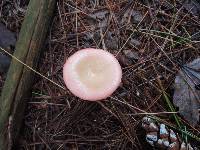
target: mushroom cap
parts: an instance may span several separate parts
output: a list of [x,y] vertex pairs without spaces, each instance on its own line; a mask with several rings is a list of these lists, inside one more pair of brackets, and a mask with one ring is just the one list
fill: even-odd
[[110,53],[106,51],[99,49],[87,48],[78,51],[68,58],[65,63],[63,69],[63,75],[64,81],[68,89],[75,95],[80,98],[84,100],[95,101],[104,99],[110,96],[118,87],[121,82],[122,74],[122,70],[120,65],[117,59]]

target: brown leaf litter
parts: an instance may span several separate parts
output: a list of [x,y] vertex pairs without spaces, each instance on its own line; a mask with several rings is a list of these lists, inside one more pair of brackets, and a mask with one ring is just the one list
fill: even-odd
[[[167,111],[166,106],[162,97],[162,93],[157,83],[158,77],[161,81],[164,89],[172,95],[171,88],[179,68],[177,66],[176,61],[181,59],[185,62],[191,62],[195,59],[200,56],[199,41],[200,20],[199,15],[190,11],[190,7],[184,9],[182,1],[158,0],[146,1],[148,0],[100,0],[58,0],[55,15],[47,40],[44,47],[44,52],[42,56],[37,70],[60,85],[64,86],[62,75],[62,68],[65,61],[72,54],[80,49],[88,47],[102,48],[107,50],[115,55],[120,60],[123,67],[123,76],[122,83],[118,90],[109,98],[104,101],[96,103],[82,101],[71,94],[68,90],[64,91],[58,88],[39,76],[36,76],[35,83],[32,90],[32,96],[27,98],[28,102],[22,130],[19,138],[18,149],[79,149],[83,150],[98,149],[123,149],[127,150],[132,149],[138,150],[151,149],[145,141],[145,134],[141,128],[141,120],[143,116],[141,112],[157,113],[163,119],[174,125],[173,120],[169,119],[169,115],[159,114],[159,112]],[[23,19],[23,11],[13,11],[14,9],[19,10],[14,4],[15,0],[3,0],[0,6],[1,21],[10,29],[18,33]],[[200,126],[194,127],[189,126],[188,128],[198,136],[200,132]],[[17,5],[23,9],[27,7]],[[22,2],[25,0],[18,0]]]
[[181,69],[176,77],[175,82],[175,90],[173,98],[173,101],[176,106],[179,107],[179,113],[187,120],[193,125],[197,125],[197,123],[199,122],[200,98],[200,58],[193,60],[191,63],[183,65],[182,69]]

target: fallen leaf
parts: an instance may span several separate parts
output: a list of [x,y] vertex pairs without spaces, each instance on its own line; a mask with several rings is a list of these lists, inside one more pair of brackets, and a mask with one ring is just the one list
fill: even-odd
[[173,98],[173,102],[175,105],[175,106],[179,107],[179,113],[188,121],[193,125],[195,125],[198,123],[199,119],[200,99],[200,58],[196,59],[192,62],[188,64],[182,66],[182,68],[178,73],[175,80],[175,90]]

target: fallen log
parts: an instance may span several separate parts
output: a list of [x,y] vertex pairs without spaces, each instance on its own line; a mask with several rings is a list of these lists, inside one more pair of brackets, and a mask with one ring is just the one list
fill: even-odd
[[[12,58],[12,60],[3,89],[1,94],[0,101],[0,150],[6,150],[11,149],[16,140],[17,137],[20,130],[21,125],[26,104],[26,100],[29,96],[33,81],[34,73],[16,60]],[[56,0],[30,0],[27,12],[22,25],[14,54],[14,57],[18,58],[21,61],[25,63],[29,66],[34,68],[37,64],[41,49],[42,49],[44,44],[48,29],[51,23],[51,19],[55,8]]]

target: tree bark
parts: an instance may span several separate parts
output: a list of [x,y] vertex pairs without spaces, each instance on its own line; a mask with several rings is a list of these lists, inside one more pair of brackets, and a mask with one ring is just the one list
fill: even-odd
[[[34,73],[30,70],[14,59],[12,60],[3,89],[1,94],[0,101],[0,150],[6,150],[11,149],[13,144],[14,144],[19,132],[21,125],[26,104],[26,100],[30,92],[32,86]],[[44,44],[48,29],[51,23],[51,19],[55,8],[56,0],[30,0],[28,8],[27,13],[23,22],[17,43],[15,53],[14,51],[14,56],[23,62],[24,62],[29,66],[34,68],[37,64],[41,49],[42,49]]]

